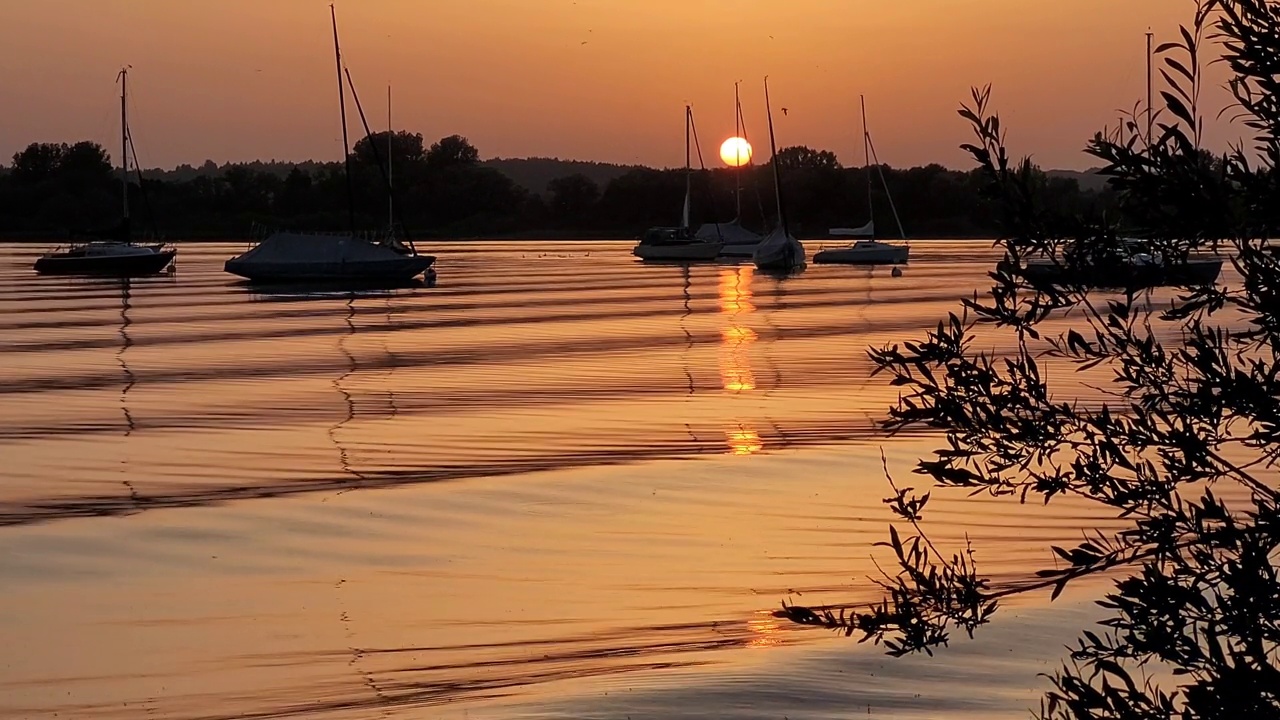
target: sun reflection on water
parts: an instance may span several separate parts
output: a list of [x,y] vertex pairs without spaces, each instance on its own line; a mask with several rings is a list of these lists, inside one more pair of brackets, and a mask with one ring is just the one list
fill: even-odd
[[[754,268],[748,264],[734,268],[724,268],[720,273],[718,294],[720,310],[729,323],[721,331],[720,372],[723,390],[737,394],[756,390],[756,380],[750,364],[750,348],[758,339],[757,333],[745,323],[746,317],[755,311],[750,285]],[[729,453],[736,455],[751,455],[763,450],[764,445],[757,431],[741,421],[725,429]]]

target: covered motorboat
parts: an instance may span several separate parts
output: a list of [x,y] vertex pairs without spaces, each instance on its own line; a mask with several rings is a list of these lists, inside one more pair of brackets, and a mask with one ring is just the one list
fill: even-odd
[[226,262],[224,270],[254,282],[268,283],[327,282],[407,282],[428,270],[436,260],[434,256],[416,254],[394,240],[375,242],[347,234],[319,234],[274,232],[248,251]]

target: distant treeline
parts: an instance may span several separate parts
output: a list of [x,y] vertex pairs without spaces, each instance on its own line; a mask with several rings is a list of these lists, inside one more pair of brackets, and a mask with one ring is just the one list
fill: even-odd
[[[419,133],[380,133],[357,142],[350,157],[350,184],[341,162],[255,162],[143,171],[130,177],[130,205],[136,230],[168,237],[244,237],[255,224],[299,230],[348,230],[352,224],[348,208],[354,206],[356,231],[383,229],[388,225],[388,193],[382,170],[390,150],[397,221],[410,236],[451,237],[542,235],[634,237],[650,226],[680,224],[686,181],[685,171],[539,158],[480,160],[478,150],[462,136],[449,136],[427,147]],[[977,173],[950,170],[935,164],[907,169],[842,167],[831,152],[792,147],[779,151],[785,201],[792,230],[801,237],[823,236],[828,227],[861,225],[867,221],[870,201],[881,236],[895,236],[894,208],[911,237],[980,237],[998,232],[993,210],[980,197]],[[121,211],[121,180],[104,148],[90,141],[71,144],[33,144],[14,156],[11,167],[0,166],[0,235],[53,236],[116,223]],[[735,187],[740,185],[741,221],[750,228],[769,228],[776,218],[773,176],[767,165],[734,170],[696,170],[693,179],[692,224],[732,220],[736,212]],[[1111,195],[1093,174],[1044,173],[1041,190],[1054,206],[1086,214],[1114,210]]]

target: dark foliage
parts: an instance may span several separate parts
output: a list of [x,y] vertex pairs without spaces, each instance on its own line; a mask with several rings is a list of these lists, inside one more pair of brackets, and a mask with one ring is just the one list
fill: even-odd
[[[1280,451],[1280,263],[1264,244],[1277,229],[1280,152],[1277,60],[1280,56],[1280,6],[1266,0],[1201,0],[1194,21],[1174,43],[1163,46],[1163,106],[1150,139],[1136,116],[1094,138],[1087,151],[1100,159],[1122,206],[1148,237],[1174,255],[1214,246],[1227,252],[1243,281],[1239,286],[1184,290],[1172,307],[1154,312],[1135,294],[1101,296],[1078,287],[1044,290],[1029,285],[1012,270],[1014,263],[1033,254],[1061,259],[1066,248],[1114,239],[1116,227],[1043,203],[1029,162],[1011,162],[985,90],[960,112],[974,126],[976,141],[966,147],[978,162],[986,194],[997,208],[1008,259],[991,271],[991,293],[974,297],[922,339],[872,350],[876,370],[904,391],[885,423],[886,429],[931,428],[945,432],[947,445],[915,469],[940,489],[952,488],[1044,502],[1069,494],[1111,509],[1128,527],[1111,535],[1094,534],[1074,548],[1052,548],[1058,563],[1015,585],[997,586],[976,569],[973,549],[944,553],[921,528],[930,495],[896,487],[887,504],[911,529],[891,529],[888,543],[897,568],[883,577],[884,601],[852,612],[784,605],[780,615],[884,644],[892,655],[934,650],[957,629],[972,635],[1010,595],[1048,589],[1054,599],[1074,579],[1106,573],[1118,579],[1101,605],[1109,614],[1100,631],[1084,631],[1068,662],[1054,675],[1039,714],[1043,718],[1275,718],[1280,716],[1280,591],[1276,567],[1280,537],[1280,498],[1275,467]],[[1200,51],[1213,36],[1220,40],[1239,114],[1255,135],[1252,144],[1215,158],[1200,150]],[[1054,396],[1046,377],[1047,365],[1110,368],[1115,375],[1108,402],[1087,405]],[[1006,332],[1016,350],[1000,358],[974,349],[975,332]],[[1037,329],[1044,319],[1079,317],[1079,328],[1054,336]]]
[[[411,233],[442,236],[540,232],[636,237],[649,226],[678,224],[684,191],[684,171],[540,159],[479,161],[479,151],[461,136],[451,136],[427,146],[420,134],[379,132],[355,142],[352,153],[357,225],[370,230],[388,222],[385,186],[376,160],[389,152],[400,217]],[[342,229],[348,225],[342,164],[260,162],[217,165],[208,160],[201,167],[183,166],[170,171],[143,171],[145,193],[131,192],[134,211],[171,237],[240,236],[256,223],[308,230]],[[7,177],[0,177],[0,233],[58,233],[80,225],[111,223],[119,211],[120,182],[103,150],[90,142],[71,146],[34,144],[16,155]],[[879,167],[912,237],[990,237],[998,230],[991,204],[981,196],[981,175],[932,165],[904,170]],[[867,174],[860,168],[841,168],[833,153],[795,146],[778,151],[788,168],[786,192],[794,232],[821,238],[828,228],[867,222]],[[694,184],[693,222],[728,221],[734,217],[734,184],[742,184],[742,222],[761,231],[772,227],[772,176],[766,165],[745,168],[737,179],[729,169],[698,170]],[[1077,181],[1036,172],[1039,192],[1050,206],[1097,212],[1114,207],[1111,193],[1081,189]],[[889,199],[876,173],[871,194],[876,217],[890,218]]]

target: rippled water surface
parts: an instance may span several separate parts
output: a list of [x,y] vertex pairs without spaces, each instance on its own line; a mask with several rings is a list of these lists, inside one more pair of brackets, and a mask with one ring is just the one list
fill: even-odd
[[[880,438],[872,424],[897,394],[870,371],[865,348],[921,334],[980,285],[993,258],[989,243],[919,242],[902,278],[881,269],[817,266],[789,279],[763,275],[744,265],[644,266],[620,243],[438,243],[439,286],[382,293],[262,293],[238,285],[220,266],[243,245],[182,245],[176,274],[128,283],[38,277],[30,270],[39,246],[0,245],[0,647],[0,716],[41,718],[706,717],[1021,717],[1043,687],[1037,679],[1089,614],[1087,603],[1018,607],[987,633],[929,660],[887,661],[872,648],[780,623],[768,614],[784,597],[813,605],[867,599],[872,550],[887,526],[881,448],[902,478],[937,437]],[[931,513],[931,528],[944,541],[971,535],[989,572],[1013,575],[1049,561],[1044,545],[1105,521],[1067,503],[1029,510],[1005,501],[948,496]]]

